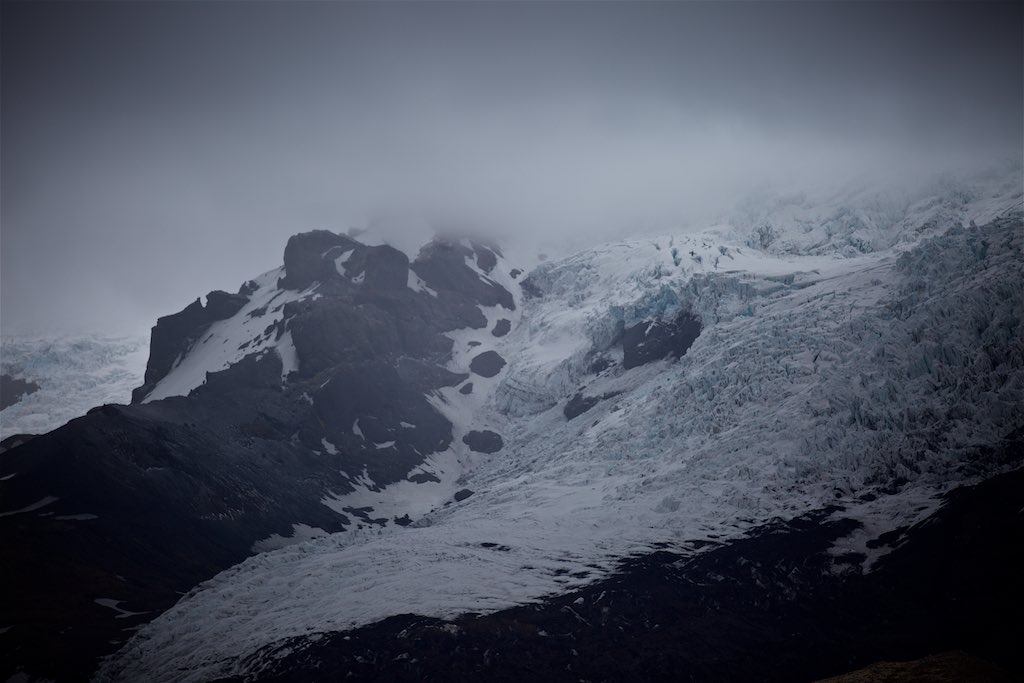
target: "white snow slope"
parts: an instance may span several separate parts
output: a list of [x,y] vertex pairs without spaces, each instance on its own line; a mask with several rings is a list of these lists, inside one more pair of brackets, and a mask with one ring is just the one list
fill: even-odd
[[[486,343],[509,363],[469,404],[457,404],[454,388],[435,400],[457,422],[455,431],[486,427],[503,434],[506,448],[491,456],[474,456],[459,480],[476,495],[422,515],[412,526],[326,535],[255,556],[198,587],[138,634],[103,667],[98,679],[202,681],[241,671],[237,659],[284,637],[355,627],[401,612],[448,617],[464,612],[494,610],[543,597],[608,574],[622,556],[663,542],[689,553],[690,541],[732,539],[761,522],[839,503],[866,527],[836,550],[862,548],[866,539],[921,518],[936,507],[938,493],[999,468],[978,451],[1024,423],[1024,240],[1020,220],[985,229],[928,224],[939,212],[956,226],[1021,211],[1020,173],[1013,179],[935,198],[929,210],[909,202],[898,220],[874,225],[872,248],[850,250],[846,234],[828,248],[814,233],[825,227],[776,220],[772,243],[761,249],[756,225],[729,223],[702,232],[612,243],[539,268],[532,276],[546,294],[521,303],[511,334]],[[596,378],[586,374],[591,349],[605,349],[621,325],[671,314],[689,308],[703,320],[704,330],[685,356],[623,371],[619,365]],[[569,422],[562,414],[563,402],[589,380],[587,395],[622,392]]]
[[149,336],[108,337],[101,335],[62,335],[58,336],[4,336],[0,342],[0,368],[4,373],[34,381],[41,388],[0,412],[0,439],[19,433],[45,433],[85,414],[90,408],[107,403],[128,403],[133,389],[142,384],[149,348]]

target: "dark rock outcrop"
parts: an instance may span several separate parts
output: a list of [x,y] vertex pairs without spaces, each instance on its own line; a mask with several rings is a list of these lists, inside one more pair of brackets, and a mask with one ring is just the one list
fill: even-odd
[[495,432],[487,430],[471,431],[464,435],[462,440],[469,448],[475,452],[490,454],[498,451],[503,448],[503,441],[500,435]]
[[0,441],[0,454],[26,443],[37,435],[32,434],[14,434]]
[[608,392],[599,396],[585,396],[582,391],[578,392],[568,401],[563,409],[563,413],[568,421],[588,411],[601,401],[613,398],[622,392]]
[[0,411],[19,402],[22,398],[39,390],[39,385],[32,381],[19,378],[4,373],[0,377]]
[[140,402],[170,370],[178,359],[184,355],[207,328],[211,321],[199,298],[179,312],[159,318],[151,332],[150,353],[144,377],[144,385],[134,390],[132,396],[132,403]]
[[[311,394],[315,420],[305,431],[310,435],[299,434],[312,447],[324,437],[353,458],[362,453],[361,460],[375,481],[395,481],[421,462],[424,454],[446,449],[452,440],[451,425],[423,396],[435,383],[433,379],[416,385],[404,379],[396,368],[382,361],[342,365],[332,371],[324,385]],[[376,445],[394,441],[392,452],[386,460],[379,458]],[[460,376],[449,373],[452,385],[461,380]],[[438,373],[448,372],[438,367]],[[403,422],[414,427],[402,427]]]
[[214,290],[207,294],[206,312],[207,316],[211,322],[229,318],[235,315],[249,300],[249,295],[237,294],[232,294],[219,290]]
[[543,297],[543,291],[536,281],[535,283],[533,277],[528,276],[521,281],[520,282],[520,287],[524,296],[528,299],[533,299]]
[[495,377],[507,363],[497,352],[493,351],[486,351],[476,356],[471,360],[470,367],[471,371],[476,374],[486,378]]
[[563,409],[563,413],[568,420],[570,420],[591,409],[601,401],[600,397],[594,396],[584,396],[582,392],[578,392],[568,401]]
[[150,353],[144,377],[144,385],[132,391],[132,403],[140,403],[167,374],[178,360],[186,354],[214,322],[232,317],[248,303],[250,294],[231,294],[217,289],[208,293],[206,307],[199,298],[178,313],[159,318],[156,325],[151,329]]
[[494,281],[482,276],[467,265],[466,258],[479,258],[479,253],[460,244],[441,240],[435,240],[423,248],[412,266],[417,275],[431,288],[438,292],[454,292],[470,298],[484,306],[500,305],[509,310],[516,310],[512,294]]
[[492,335],[496,337],[502,337],[508,334],[511,329],[511,321],[507,319],[499,319],[492,330]]
[[330,273],[326,268],[334,269],[333,261],[325,260],[324,255],[333,248],[353,249],[362,245],[349,237],[324,230],[318,230],[294,235],[288,240],[284,254],[285,275],[278,284],[282,289],[303,290],[319,279]]
[[489,275],[497,265],[497,255],[493,249],[476,243],[473,243],[473,250],[476,256],[476,263],[479,268]]
[[621,341],[624,353],[623,367],[628,369],[671,356],[678,358],[685,354],[701,332],[701,325],[699,320],[687,311],[682,311],[670,322],[659,321],[644,321],[625,329]]
[[468,382],[459,388],[459,392],[464,395],[468,395],[472,393],[473,389],[473,382]]
[[473,490],[467,489],[461,489],[455,493],[453,497],[456,502],[460,502],[468,498],[474,494]]

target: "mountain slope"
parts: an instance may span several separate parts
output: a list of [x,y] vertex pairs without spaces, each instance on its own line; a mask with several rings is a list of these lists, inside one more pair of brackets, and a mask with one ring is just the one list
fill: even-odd
[[[440,387],[460,382],[467,376],[443,368],[453,354],[445,329],[488,325],[479,305],[514,308],[513,296],[484,271],[501,278],[506,267],[495,253],[481,244],[437,242],[410,266],[407,256],[386,246],[368,247],[344,236],[323,232],[295,236],[286,247],[284,268],[243,285],[238,294],[214,293],[156,324],[144,385],[131,406],[103,406],[61,428],[4,452],[0,464],[3,492],[0,522],[10,554],[22,560],[3,567],[3,582],[10,595],[0,608],[6,670],[77,680],[93,669],[96,656],[118,647],[134,627],[173,604],[181,593],[259,549],[326,532],[399,524],[426,503],[430,508],[454,497],[464,447],[447,418],[430,403]],[[402,481],[410,500],[385,517],[356,499]],[[65,656],[55,660],[50,654],[60,641]],[[338,499],[333,508],[320,501]]]
[[[1011,210],[983,227],[955,227],[914,245],[846,258],[818,255],[772,256],[709,233],[631,241],[586,252],[539,268],[523,283],[522,317],[507,335],[486,343],[507,362],[492,379],[474,378],[471,407],[454,386],[440,388],[437,403],[458,430],[485,427],[501,435],[505,446],[497,455],[474,457],[461,482],[474,495],[413,520],[409,527],[319,538],[249,559],[201,586],[135,637],[103,673],[114,679],[155,671],[187,671],[191,681],[244,673],[252,653],[281,639],[353,628],[406,612],[440,618],[507,608],[611,576],[623,556],[667,547],[688,556],[707,543],[735,539],[774,518],[789,519],[831,508],[826,520],[850,522],[828,552],[835,558],[859,557],[858,566],[869,570],[885,550],[882,534],[920,522],[937,509],[944,491],[1013,466],[1013,459],[985,449],[1021,426],[1024,356],[1021,343],[1022,215]],[[461,371],[483,335],[456,332],[451,371]],[[700,320],[700,336],[672,336],[680,317]],[[566,405],[577,396],[593,399],[590,409],[567,420]],[[661,351],[645,356],[648,343]]]

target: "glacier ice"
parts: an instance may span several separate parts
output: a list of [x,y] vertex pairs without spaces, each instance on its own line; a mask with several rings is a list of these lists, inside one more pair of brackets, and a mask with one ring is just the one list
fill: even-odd
[[148,352],[148,336],[129,336],[113,337],[97,334],[66,334],[45,336],[3,336],[0,366],[4,372],[33,380],[40,386],[39,390],[0,412],[0,438],[22,433],[40,434],[53,430],[70,420],[85,415],[90,408],[107,403],[127,403],[134,388],[142,383]]

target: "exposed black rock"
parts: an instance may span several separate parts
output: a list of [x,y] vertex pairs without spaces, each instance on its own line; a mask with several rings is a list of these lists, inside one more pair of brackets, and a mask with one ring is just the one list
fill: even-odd
[[600,397],[594,396],[584,396],[582,392],[577,392],[566,404],[562,412],[569,421],[581,414],[589,410],[600,402]]
[[469,489],[461,489],[455,493],[453,497],[456,502],[460,502],[473,495],[475,493]]
[[334,269],[333,261],[324,259],[325,254],[334,247],[342,247],[346,249],[354,249],[361,245],[352,238],[324,230],[317,230],[295,235],[289,239],[284,252],[285,275],[280,281],[279,286],[285,289],[302,290],[326,274],[325,268]]
[[670,356],[679,357],[685,354],[701,332],[701,325],[699,320],[687,311],[682,311],[675,319],[668,323],[659,320],[642,322],[625,329],[621,341],[624,353],[623,366],[628,369]]
[[6,374],[0,375],[0,411],[19,402],[22,398],[39,390],[39,385],[32,381],[19,378]]
[[[409,263],[408,258],[404,253],[388,245],[366,247],[360,244],[335,247],[326,254],[323,260],[322,273],[319,279],[326,280],[343,278],[353,283],[357,281],[364,288],[372,290],[402,290],[407,288]],[[340,256],[347,251],[351,251],[344,264],[345,276],[339,275],[334,259]]]
[[614,365],[616,363],[609,357],[599,356],[589,365],[589,372],[593,374],[599,374]]
[[0,441],[0,455],[27,442],[37,435],[32,434],[14,434]]
[[437,324],[447,319],[431,315],[432,307],[418,305],[416,294],[407,288],[398,292],[360,292],[354,300],[343,296],[304,300],[286,304],[285,314],[300,361],[300,376],[309,377],[335,365],[394,355],[421,357],[443,357],[450,353],[452,341],[440,334],[444,328]]
[[478,258],[478,253],[460,244],[443,240],[435,240],[423,248],[412,266],[417,275],[432,289],[438,292],[439,298],[446,293],[459,293],[459,298],[469,297],[479,304],[485,306],[500,305],[509,310],[516,310],[512,294],[496,282],[484,277],[467,265],[466,258]]
[[518,278],[518,276],[522,273],[522,269],[515,268],[510,271],[510,276],[514,279]]
[[528,299],[539,298],[543,296],[543,292],[539,285],[534,280],[532,276],[528,276],[519,283],[524,296]]
[[[87,680],[98,655],[108,653],[127,637],[123,629],[148,621],[178,600],[181,593],[247,556],[253,543],[273,533],[288,534],[296,521],[334,531],[343,529],[347,520],[316,502],[326,488],[349,489],[335,459],[318,461],[290,440],[299,417],[295,406],[273,399],[281,394],[279,387],[271,392],[257,387],[227,396],[208,390],[199,395],[134,406],[106,406],[4,453],[0,461],[0,476],[17,473],[17,486],[4,488],[4,509],[21,509],[48,495],[59,498],[42,511],[53,515],[23,514],[0,518],[5,551],[18,562],[5,562],[0,574],[5,590],[0,619],[17,627],[6,633],[0,671],[9,676],[18,664],[41,676],[62,680]],[[96,597],[117,597],[126,609],[146,614],[114,620],[110,610],[94,603]],[[95,514],[93,519],[61,521],[59,515]]]
[[465,373],[455,373],[432,363],[411,357],[402,357],[397,360],[396,369],[400,379],[408,385],[424,392],[434,389],[452,386],[460,383],[470,376]]
[[198,299],[178,313],[159,318],[151,332],[150,353],[144,378],[144,385],[132,391],[132,403],[141,402],[170,370],[178,360],[186,354],[214,322],[232,317],[249,302],[249,294],[231,294],[217,289],[208,293],[206,306]]
[[[452,441],[451,425],[424,397],[438,377],[427,377],[421,385],[412,384],[409,377],[403,378],[396,368],[382,361],[340,365],[332,372],[324,385],[312,393],[315,421],[304,434],[300,434],[312,447],[322,435],[351,457],[361,452],[360,460],[375,481],[395,481],[423,460],[423,454],[445,449]],[[376,444],[395,442],[387,458],[381,458]],[[362,437],[353,430],[357,421]],[[403,422],[415,426],[411,428],[401,426]],[[452,374],[455,384],[460,377]]]
[[472,393],[473,389],[473,382],[468,382],[459,388],[459,392],[464,395],[468,395]]
[[492,330],[492,335],[496,337],[502,337],[508,334],[511,328],[511,321],[507,319],[499,319]]
[[482,345],[482,343],[474,340],[472,341],[467,342],[467,347],[472,348]]
[[490,248],[474,243],[474,251],[476,255],[476,262],[479,268],[489,275],[497,265],[497,256]]
[[503,441],[500,435],[492,431],[485,430],[479,431],[471,431],[464,435],[462,441],[472,450],[476,452],[489,454],[497,452],[503,448]]
[[241,294],[232,294],[219,290],[214,290],[207,294],[206,312],[211,322],[229,318],[235,315],[249,300],[249,296]]
[[493,377],[499,373],[506,363],[504,359],[495,351],[486,351],[472,358],[470,368],[472,372],[486,378]]
[[212,322],[198,297],[194,302],[178,313],[159,318],[151,332],[150,353],[144,377],[144,384],[132,392],[132,403],[140,402],[167,373],[178,359],[189,350],[194,343]]
[[622,392],[608,392],[599,396],[585,396],[582,391],[578,392],[568,401],[563,409],[563,413],[568,420],[570,420],[588,411],[601,401],[611,398],[620,394]]

